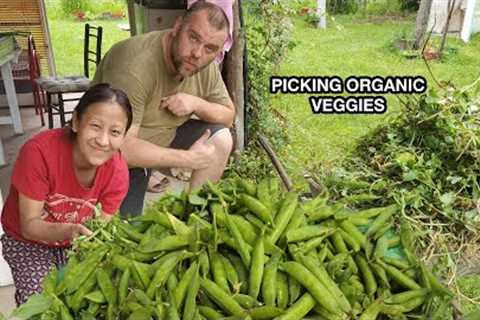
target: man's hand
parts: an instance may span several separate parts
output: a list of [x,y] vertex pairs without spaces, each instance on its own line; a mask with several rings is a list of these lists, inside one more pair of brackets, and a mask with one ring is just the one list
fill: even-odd
[[208,128],[201,137],[189,148],[189,152],[193,158],[191,158],[192,164],[191,169],[195,169],[194,170],[207,168],[213,161],[213,159],[215,148],[212,144],[208,143],[207,141],[210,136],[210,131]]
[[184,93],[178,93],[165,97],[161,99],[160,108],[165,108],[169,110],[173,115],[180,117],[189,115],[195,112],[196,106],[198,106],[201,102],[199,98],[195,96]]
[[71,224],[71,239],[74,239],[82,235],[87,236],[87,237],[92,235],[92,231],[90,230],[86,227],[81,224]]

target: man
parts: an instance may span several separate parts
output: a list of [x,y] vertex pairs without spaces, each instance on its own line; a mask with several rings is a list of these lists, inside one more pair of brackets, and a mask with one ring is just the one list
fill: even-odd
[[[223,46],[228,34],[228,20],[220,8],[204,1],[197,1],[183,17],[178,19],[171,30],[157,31],[125,40],[113,46],[103,59],[97,69],[93,83],[106,82],[126,92],[133,106],[133,124],[128,133],[122,151],[130,167],[130,182],[129,191],[120,209],[122,215],[136,215],[141,214],[151,168],[188,168],[193,170],[189,188],[198,187],[208,180],[217,181],[222,177],[233,143],[229,129],[234,119],[235,109],[226,89],[217,66],[212,62]],[[194,121],[191,116],[200,119]]]

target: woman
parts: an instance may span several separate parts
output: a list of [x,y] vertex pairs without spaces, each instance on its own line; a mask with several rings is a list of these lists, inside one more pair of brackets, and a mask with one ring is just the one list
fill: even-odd
[[13,169],[9,194],[2,212],[1,221],[5,234],[1,237],[3,256],[11,268],[16,290],[15,297],[17,305],[24,303],[30,295],[40,292],[43,279],[53,265],[58,267],[66,263],[66,249],[70,246],[71,240],[79,235],[90,235],[91,231],[81,224],[94,215],[96,205],[100,204],[103,217],[108,220],[118,209],[128,189],[128,167],[119,150],[132,121],[132,109],[127,97],[122,91],[114,89],[107,84],[98,84],[87,91],[80,100],[74,111],[70,127],[44,131],[31,138],[21,149]]

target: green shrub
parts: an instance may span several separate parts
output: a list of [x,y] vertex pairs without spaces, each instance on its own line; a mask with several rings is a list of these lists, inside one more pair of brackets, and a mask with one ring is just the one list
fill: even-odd
[[332,1],[327,1],[327,12],[330,14],[352,14],[357,12],[358,8],[358,4],[356,0],[330,0]]
[[90,0],[60,0],[60,4],[63,12],[65,16],[69,16],[71,15],[76,13],[74,12],[82,11],[84,12],[91,11],[92,7],[92,4]]

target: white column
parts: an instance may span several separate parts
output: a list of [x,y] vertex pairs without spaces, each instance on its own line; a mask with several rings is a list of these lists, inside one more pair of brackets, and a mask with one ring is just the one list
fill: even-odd
[[324,29],[326,29],[326,0],[317,0],[317,15],[319,16],[319,20],[318,27]]
[[465,0],[466,2],[466,10],[465,12],[463,24],[461,32],[461,38],[464,42],[468,42],[472,31],[473,25],[473,21],[475,9],[475,0]]

